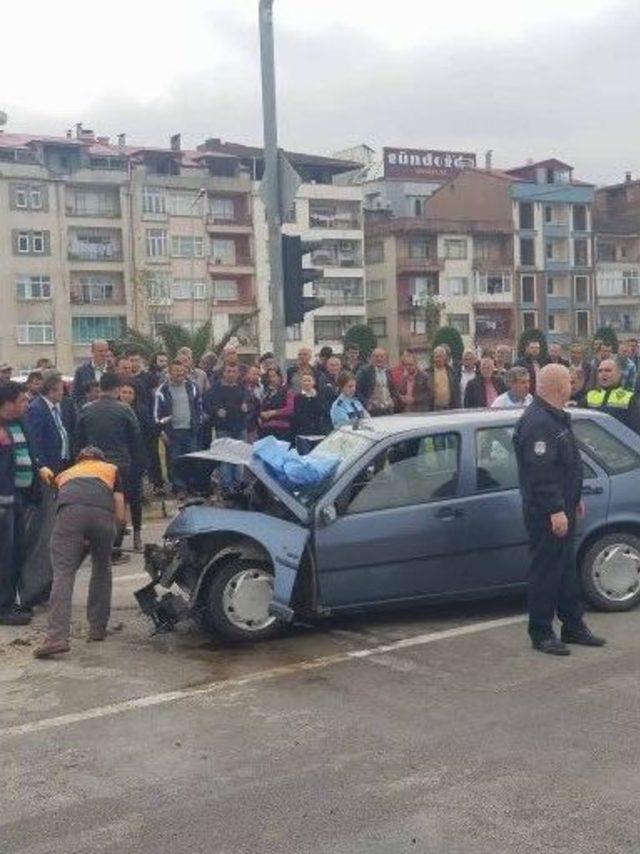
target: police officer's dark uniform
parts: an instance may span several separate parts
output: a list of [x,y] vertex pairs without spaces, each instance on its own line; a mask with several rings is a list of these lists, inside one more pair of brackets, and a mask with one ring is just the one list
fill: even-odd
[[620,386],[612,388],[597,387],[588,391],[584,399],[584,404],[587,408],[599,410],[612,416],[640,435],[640,404],[635,393]]
[[[570,653],[564,643],[580,643],[586,645],[602,645],[603,641],[593,636],[582,620],[583,610],[573,551],[573,544],[577,513],[582,491],[582,463],[568,413],[557,409],[536,396],[517,424],[513,439],[517,457],[525,523],[529,534],[532,560],[528,581],[529,631],[534,648],[551,654],[566,655]],[[568,534],[563,538],[554,536],[549,516],[564,511],[568,520]],[[556,612],[562,624],[561,643],[555,636],[552,623]]]

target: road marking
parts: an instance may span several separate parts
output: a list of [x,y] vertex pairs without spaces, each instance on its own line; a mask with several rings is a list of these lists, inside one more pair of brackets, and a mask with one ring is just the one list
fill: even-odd
[[372,647],[346,651],[331,655],[256,672],[232,679],[215,681],[198,687],[183,689],[135,698],[85,710],[0,729],[0,738],[31,734],[64,727],[90,720],[111,717],[130,711],[164,705],[178,701],[213,694],[225,688],[239,688],[284,676],[333,666],[355,660],[359,660],[440,641],[520,624],[527,619],[523,614],[514,617],[502,618],[409,637]]
[[113,583],[129,581],[137,581],[148,580],[150,583],[151,579],[147,573],[132,573],[134,574],[122,575],[113,575]]

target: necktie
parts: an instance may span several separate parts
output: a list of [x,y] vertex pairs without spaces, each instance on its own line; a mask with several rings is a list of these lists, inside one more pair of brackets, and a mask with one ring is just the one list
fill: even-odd
[[58,403],[52,409],[53,418],[60,435],[62,442],[61,456],[63,460],[69,460],[70,457],[69,452],[68,434],[62,422],[61,416]]

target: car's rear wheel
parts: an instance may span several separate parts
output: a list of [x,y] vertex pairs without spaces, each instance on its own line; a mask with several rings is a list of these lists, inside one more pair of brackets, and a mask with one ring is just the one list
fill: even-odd
[[238,558],[229,561],[211,576],[202,599],[201,620],[207,629],[231,641],[255,641],[264,640],[275,636],[281,631],[282,623],[268,612],[273,594],[273,574],[268,564],[255,560]]
[[640,600],[640,539],[632,534],[621,532],[604,536],[594,542],[588,549],[582,561],[581,576],[584,593],[588,601],[599,610],[612,611],[626,611],[635,606]]

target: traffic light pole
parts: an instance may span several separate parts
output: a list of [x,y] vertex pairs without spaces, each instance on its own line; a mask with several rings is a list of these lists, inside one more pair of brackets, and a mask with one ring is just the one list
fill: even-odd
[[270,271],[270,302],[272,313],[272,335],[273,351],[279,365],[284,371],[286,364],[286,341],[284,315],[284,279],[282,253],[282,235],[281,230],[283,218],[278,146],[274,49],[273,24],[273,0],[260,0],[259,10],[264,140],[265,191],[263,195],[267,216]]

